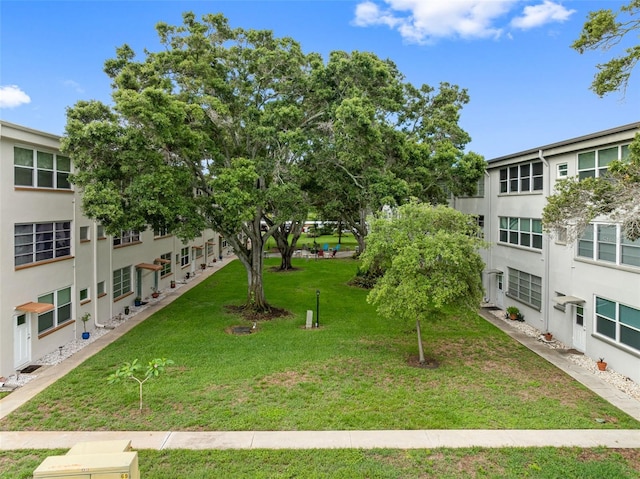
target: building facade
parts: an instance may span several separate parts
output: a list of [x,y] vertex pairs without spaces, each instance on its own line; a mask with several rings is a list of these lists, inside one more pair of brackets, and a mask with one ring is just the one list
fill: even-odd
[[[59,152],[59,137],[6,122],[0,122],[0,180],[3,186],[0,196],[0,344],[0,376],[8,376],[70,341],[80,338],[85,329],[89,332],[103,326],[102,322],[134,308],[136,298],[148,302],[154,293],[169,289],[172,281],[179,282],[226,253],[226,242],[211,229],[192,241],[184,242],[165,231],[124,231],[116,237],[106,235],[101,225],[85,217],[81,210],[81,196],[67,180],[73,168],[70,159]],[[79,320],[88,313],[91,318],[85,322]]]
[[551,235],[543,232],[541,219],[547,196],[553,194],[556,181],[573,176],[581,178],[603,175],[612,160],[626,158],[629,153],[629,145],[640,128],[638,122],[623,126],[490,160],[483,180],[479,183],[478,194],[473,197],[453,199],[455,208],[477,216],[490,247],[483,252],[486,265],[483,278],[487,301],[502,309],[512,305],[518,307],[527,323],[543,332],[549,332],[569,347],[580,351],[594,359],[604,358],[612,369],[640,384],[640,241],[631,241],[625,238],[618,225],[604,218],[595,221],[575,243],[567,244],[561,231]]

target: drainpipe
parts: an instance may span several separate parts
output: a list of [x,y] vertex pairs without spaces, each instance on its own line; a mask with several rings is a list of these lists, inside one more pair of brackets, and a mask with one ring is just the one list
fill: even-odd
[[[77,243],[75,239],[73,241],[73,276],[72,299],[72,304],[75,305],[76,315],[76,321],[74,321],[74,338],[77,338],[78,327],[77,329],[78,310],[80,306],[80,301],[76,302],[77,297],[78,299],[77,280]],[[75,238],[75,231],[78,231],[76,208],[76,204],[75,193],[72,199],[72,211],[73,209],[72,218],[72,238]]]
[[[545,285],[544,289],[543,326],[543,332],[548,331],[549,319],[551,312],[550,278],[550,238],[548,234],[543,234],[543,250],[544,272],[544,276],[543,280]],[[538,151],[538,156],[546,169],[546,180],[543,184],[543,193],[545,200],[550,194],[551,176],[549,163],[544,157],[542,148]],[[545,178],[544,171],[543,172],[543,179]]]
[[94,220],[93,229],[93,262],[93,269],[92,273],[93,277],[93,288],[95,292],[94,304],[93,311],[94,323],[95,327],[99,328],[103,328],[106,326],[103,324],[98,322],[98,304],[97,289],[98,279],[97,266],[98,256],[97,251],[98,239],[97,235],[98,229],[98,224]]

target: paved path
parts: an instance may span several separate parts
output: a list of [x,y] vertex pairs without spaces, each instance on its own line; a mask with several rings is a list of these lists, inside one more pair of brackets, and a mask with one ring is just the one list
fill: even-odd
[[[134,449],[306,449],[315,448],[395,448],[404,449],[450,447],[533,447],[552,446],[630,448],[640,448],[640,430],[591,429],[587,430],[420,430],[362,431],[248,431],[190,432],[168,431],[101,431],[89,432],[55,431],[34,432],[30,431],[0,432],[0,450],[35,448],[39,449],[58,448],[69,448],[80,442],[124,439],[131,440]],[[172,294],[128,320],[122,325],[87,346],[58,365],[40,368],[38,377],[0,400],[0,420],[4,417],[81,363],[130,330],[157,310],[223,267],[230,262],[226,259],[208,269]],[[485,319],[617,407],[640,421],[640,403],[590,372],[572,362],[556,350],[549,349],[534,338],[527,336],[485,310],[480,312]]]

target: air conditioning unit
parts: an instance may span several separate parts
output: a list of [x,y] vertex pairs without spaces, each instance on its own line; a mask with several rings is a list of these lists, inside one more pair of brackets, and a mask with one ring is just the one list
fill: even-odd
[[33,479],[140,479],[137,452],[131,451],[130,441],[103,441],[80,443],[73,446],[65,456],[48,456],[33,473]]

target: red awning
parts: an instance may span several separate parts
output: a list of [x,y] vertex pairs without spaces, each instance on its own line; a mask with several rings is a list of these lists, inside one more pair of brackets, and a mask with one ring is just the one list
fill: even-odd
[[19,311],[30,313],[35,313],[39,314],[47,312],[52,310],[55,308],[55,304],[45,303],[29,302],[16,307],[15,309]]

